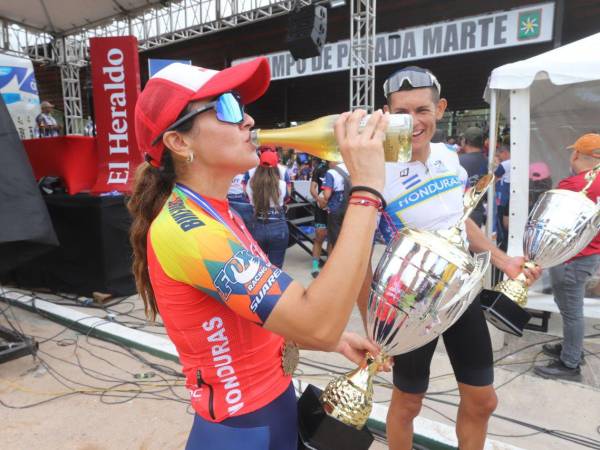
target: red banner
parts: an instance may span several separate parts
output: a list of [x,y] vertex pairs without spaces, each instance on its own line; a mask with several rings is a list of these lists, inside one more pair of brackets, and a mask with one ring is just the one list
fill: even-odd
[[98,175],[92,192],[97,193],[116,191],[127,193],[131,192],[131,185],[136,167],[142,160],[137,144],[134,127],[134,109],[140,90],[140,78],[137,39],[131,36],[90,39],[90,51],[95,119],[97,133]]

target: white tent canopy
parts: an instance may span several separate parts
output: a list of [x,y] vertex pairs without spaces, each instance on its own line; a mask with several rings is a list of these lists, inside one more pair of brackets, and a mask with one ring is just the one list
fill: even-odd
[[[550,169],[553,185],[569,174],[569,152],[565,149],[584,133],[600,131],[600,33],[525,60],[498,67],[492,71],[484,96],[491,104],[490,124],[495,123],[497,110],[509,118],[511,133],[511,195],[509,225],[509,254],[522,254],[522,237],[528,214],[529,180],[529,165],[533,162],[545,162]],[[496,136],[496,126],[490,126],[490,148],[495,148]]]
[[489,88],[499,90],[522,89],[528,88],[535,81],[549,79],[551,83],[558,86],[592,81],[600,79],[600,32],[572,43],[524,60],[504,65],[493,70],[489,82]]

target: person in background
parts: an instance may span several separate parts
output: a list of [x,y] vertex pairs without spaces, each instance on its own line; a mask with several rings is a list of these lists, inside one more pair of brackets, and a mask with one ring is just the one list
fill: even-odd
[[[292,181],[288,172],[287,167],[279,162],[279,158],[276,146],[268,145],[264,145],[259,147],[257,151],[259,156],[264,152],[271,152],[275,153],[278,159],[277,167],[279,172],[280,179],[286,182],[286,196],[288,197],[291,195]],[[244,186],[247,186],[255,172],[257,168],[253,168],[246,172],[243,180]]]
[[327,231],[328,247],[333,250],[338,238],[348,202],[347,194],[350,188],[350,178],[344,163],[331,162],[330,167],[326,173],[324,182],[322,183],[323,195],[318,197],[318,206],[327,210]]
[[496,179],[496,221],[497,243],[499,248],[506,252],[508,244],[509,207],[510,203],[510,146],[502,144],[496,153],[499,164],[494,172]]
[[41,109],[41,113],[36,116],[36,136],[40,138],[51,137],[59,136],[61,129],[56,120],[52,114],[54,105],[47,101],[42,101],[40,105]]
[[299,170],[297,179],[299,180],[310,181],[312,174],[312,167],[310,159],[306,153],[298,153],[297,160],[299,164]]
[[460,147],[457,143],[457,139],[453,136],[449,136],[446,142],[446,144],[447,146],[454,151],[458,153],[459,149],[460,151]]
[[249,136],[255,120],[244,111],[245,105],[261,97],[269,85],[271,70],[264,56],[218,71],[175,62],[152,76],[138,98],[135,109],[135,129],[138,145],[145,162],[139,165],[128,207],[133,219],[130,236],[133,252],[133,273],[148,316],[152,321],[159,313],[179,355],[194,414],[193,424],[185,450],[297,450],[298,426],[296,398],[291,376],[294,370],[294,343],[306,349],[338,351],[359,364],[366,351],[378,353],[379,349],[366,338],[344,331],[352,312],[369,259],[384,180],[383,138],[389,118],[380,111],[374,112],[361,133],[358,126],[367,113],[361,110],[341,114],[335,125],[336,140],[344,160],[363,197],[371,198],[368,203],[350,203],[336,248],[319,277],[306,288],[269,262],[236,213],[231,211],[226,196],[233,177],[258,165],[259,159]]
[[295,180],[298,174],[298,165],[296,160],[295,153],[292,152],[292,156],[288,159],[286,167],[286,175],[290,181],[291,181]]
[[86,123],[83,130],[84,136],[96,136],[96,127],[93,120],[91,116],[88,116]]
[[327,161],[317,159],[318,165],[314,168],[311,183],[310,191],[312,196],[316,203],[314,207],[314,218],[315,234],[312,251],[312,263],[311,274],[315,279],[318,275],[320,270],[320,262],[323,244],[327,236],[327,211],[319,206],[319,197],[323,192],[323,185],[329,166]]
[[[483,131],[477,127],[469,127],[464,134],[464,142],[463,151],[459,156],[460,165],[466,170],[468,176],[467,187],[471,188],[478,182],[481,177],[488,173],[488,162],[482,153],[483,143]],[[469,217],[480,227],[484,224],[485,218],[485,211],[484,209],[485,199],[482,199]]]
[[[559,308],[563,323],[563,339],[561,343],[551,344],[545,344],[541,347],[544,354],[556,358],[547,365],[535,367],[534,372],[541,377],[549,379],[561,379],[580,382],[582,378],[580,365],[583,361],[584,317],[583,311],[585,290],[586,283],[597,271],[600,264],[600,233],[594,238],[582,251],[565,263],[553,267],[549,269],[555,302]],[[600,135],[591,133],[580,137],[569,149],[572,149],[570,160],[571,171],[575,174],[564,179],[559,182],[557,188],[580,192],[588,182],[584,176],[600,162]],[[596,204],[600,198],[600,178],[596,178],[588,190],[587,196]]]
[[248,230],[252,227],[254,215],[254,210],[249,200],[246,190],[245,181],[245,173],[235,175],[232,181],[227,194],[227,198],[231,208],[237,212],[242,218]]
[[286,183],[280,177],[277,165],[279,156],[274,151],[261,152],[259,164],[246,188],[250,201],[254,208],[254,219],[250,232],[261,248],[266,254],[270,262],[276,266],[282,269],[289,238],[289,232],[285,216],[284,201],[286,194]]
[[546,163],[542,161],[538,161],[530,164],[529,171],[529,206],[528,211],[530,212],[540,196],[540,195],[549,190],[552,189],[552,179],[550,169]]

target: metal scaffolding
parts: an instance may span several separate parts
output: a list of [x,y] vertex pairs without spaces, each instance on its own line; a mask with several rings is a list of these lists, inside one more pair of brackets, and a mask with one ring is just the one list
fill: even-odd
[[298,2],[302,7],[315,2],[311,0],[278,0],[183,0],[179,2],[171,2],[165,6],[146,9],[144,13],[134,17],[130,16],[121,17],[108,24],[94,27],[88,27],[80,31],[81,41],[85,42],[88,37],[105,36],[132,35],[137,37],[140,51],[148,50],[231,28],[267,19],[289,13]]
[[250,23],[267,19],[289,13],[297,5],[303,6],[311,4],[311,0],[181,0],[124,12],[108,21],[88,24],[84,27],[74,28],[61,37],[42,30],[0,18],[0,47],[3,52],[17,56],[28,58],[35,62],[59,64],[60,68],[63,94],[66,131],[69,134],[81,134],[83,130],[81,89],[79,81],[79,69],[89,63],[88,52],[88,38],[93,37],[101,37],[131,35],[137,38],[140,51],[152,49]]
[[[227,29],[287,14],[297,6],[305,6],[314,3],[328,3],[328,0],[182,0],[161,3],[134,10],[126,10],[110,19],[73,28],[59,36],[44,30],[0,18],[0,50],[6,53],[31,59],[36,62],[60,65],[63,92],[66,130],[68,134],[79,134],[83,131],[81,88],[79,81],[79,69],[89,63],[88,38],[131,35],[137,38],[140,51],[153,49]],[[374,68],[375,0],[351,0],[350,109],[361,107],[372,111],[374,103]]]
[[374,54],[375,32],[375,20],[376,0],[351,0],[351,28],[350,67],[350,110],[361,108],[372,113],[374,106],[374,91],[375,73]]

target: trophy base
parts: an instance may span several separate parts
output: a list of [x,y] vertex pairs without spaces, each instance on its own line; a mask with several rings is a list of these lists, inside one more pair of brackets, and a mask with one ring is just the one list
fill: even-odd
[[327,415],[320,402],[321,390],[313,385],[308,385],[298,402],[299,436],[299,449],[320,450],[367,450],[371,445],[374,439],[371,433],[365,428],[359,430]]
[[532,316],[523,308],[504,294],[493,290],[484,289],[480,295],[480,302],[487,320],[500,330],[520,337],[523,337],[523,329]]

